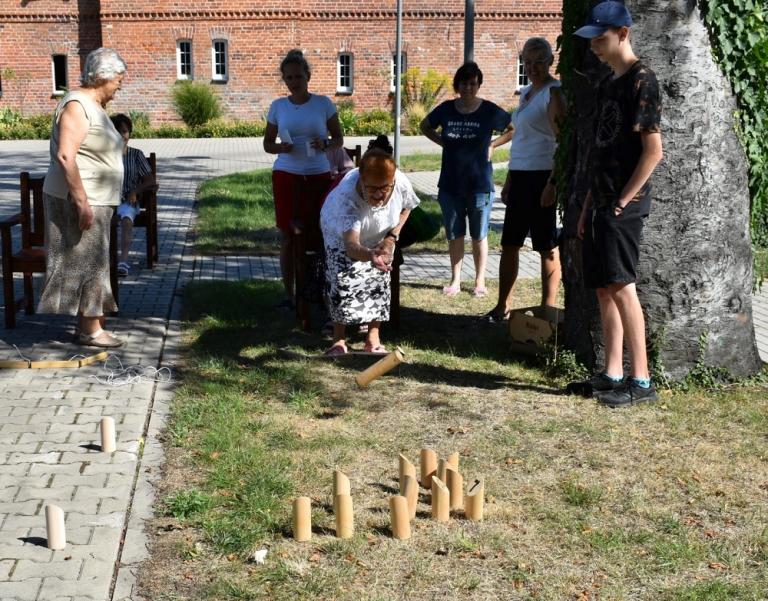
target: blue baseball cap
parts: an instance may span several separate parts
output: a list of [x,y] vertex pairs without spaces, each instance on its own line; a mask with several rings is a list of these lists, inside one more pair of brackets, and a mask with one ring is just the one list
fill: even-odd
[[627,8],[623,3],[613,0],[608,0],[600,3],[593,7],[586,24],[575,32],[574,35],[581,37],[590,39],[601,35],[611,28],[622,27],[624,26],[631,27],[633,23],[632,18]]

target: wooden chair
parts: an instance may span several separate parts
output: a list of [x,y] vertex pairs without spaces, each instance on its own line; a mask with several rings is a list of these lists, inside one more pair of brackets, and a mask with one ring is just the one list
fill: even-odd
[[353,148],[344,147],[344,149],[351,160],[352,159],[354,161],[355,167],[359,167],[359,164],[362,157],[362,150],[361,145],[357,145]]
[[[16,326],[16,314],[23,306],[26,314],[34,314],[33,281],[33,274],[46,272],[46,260],[44,244],[45,226],[43,195],[43,187],[44,177],[31,177],[28,172],[22,172],[20,176],[21,212],[6,219],[0,221],[0,249],[2,256],[3,287],[5,310],[5,327],[9,329]],[[110,281],[116,302],[118,302],[117,257],[117,220],[113,217],[110,228]],[[23,297],[16,300],[14,290],[14,273],[21,273],[23,277]],[[14,253],[12,240],[13,230],[17,225],[21,228],[21,248]]]
[[[141,211],[134,220],[134,227],[144,227],[146,230],[146,241],[147,267],[151,270],[159,259],[158,235],[157,218],[157,193],[156,189],[147,189],[138,196],[138,201]],[[151,167],[155,183],[158,182],[157,176],[156,155],[153,151],[147,159]]]

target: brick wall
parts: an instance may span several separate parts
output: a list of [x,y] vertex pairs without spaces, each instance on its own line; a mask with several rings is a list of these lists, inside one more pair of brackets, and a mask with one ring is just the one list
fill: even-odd
[[[136,1],[101,0],[98,19],[81,11],[77,6],[95,6],[96,2],[40,0],[21,8],[17,2],[0,1],[0,70],[7,67],[29,74],[23,96],[18,81],[4,83],[0,106],[18,106],[23,98],[25,113],[48,112],[52,105],[50,56],[52,46],[67,49],[71,83],[78,81],[78,53],[85,53],[99,43],[117,49],[125,59],[130,71],[110,110],[141,110],[147,112],[154,123],[178,120],[170,103],[170,90],[176,80],[176,41],[183,38],[192,40],[194,79],[210,83],[212,70],[211,46],[213,38],[229,41],[229,80],[215,85],[229,118],[260,119],[273,98],[286,93],[279,76],[279,62],[289,48],[303,48],[314,69],[310,89],[338,100],[351,99],[359,109],[390,106],[390,64],[395,42],[395,0],[376,2],[368,0],[261,0],[257,3],[240,0]],[[560,29],[559,0],[476,0],[475,57],[486,77],[481,95],[507,107],[516,103],[517,56],[524,40],[533,35],[544,35],[554,43]],[[405,14],[403,43],[408,67],[431,68],[451,75],[463,60],[463,0],[409,0]],[[341,50],[354,55],[354,92],[350,95],[336,94],[337,56]]]

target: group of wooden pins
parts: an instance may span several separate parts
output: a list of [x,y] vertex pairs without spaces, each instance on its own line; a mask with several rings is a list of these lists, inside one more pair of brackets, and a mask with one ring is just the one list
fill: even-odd
[[[474,480],[465,497],[463,478],[459,471],[459,454],[454,452],[445,459],[439,459],[433,449],[422,449],[420,455],[420,481],[422,486],[431,491],[431,516],[439,522],[449,522],[451,512],[463,510],[466,517],[474,521],[482,521],[484,506],[484,483],[482,479]],[[414,465],[401,453],[398,460],[400,494],[389,498],[391,529],[394,538],[402,540],[411,538],[411,521],[415,519],[419,488]],[[335,470],[333,476],[333,508],[336,525],[336,536],[340,538],[351,538],[354,532],[353,508],[349,478],[339,470]],[[311,498],[299,497],[293,502],[293,538],[301,543],[311,539]]]
[[[50,504],[45,506],[45,512],[47,539],[47,547],[52,550],[64,550],[66,546],[65,516],[64,512],[61,508],[55,505]],[[113,417],[103,417],[100,425],[101,439],[101,451],[107,453],[111,453],[116,451],[116,445],[115,422]]]

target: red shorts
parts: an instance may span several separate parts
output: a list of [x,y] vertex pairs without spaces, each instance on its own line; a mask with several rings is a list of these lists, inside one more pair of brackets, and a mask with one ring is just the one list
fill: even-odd
[[310,230],[319,229],[320,210],[331,182],[330,174],[326,173],[314,175],[300,175],[274,169],[272,173],[273,195],[275,203],[276,224],[279,229],[285,232],[290,230],[291,221],[295,219],[299,221]]

